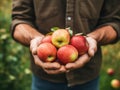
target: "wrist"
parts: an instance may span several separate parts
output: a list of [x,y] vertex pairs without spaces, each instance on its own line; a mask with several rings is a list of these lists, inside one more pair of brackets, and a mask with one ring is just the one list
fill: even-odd
[[106,26],[99,28],[88,34],[86,35],[95,39],[99,45],[103,45],[111,43],[116,39],[117,35],[116,31],[110,26]]
[[34,39],[35,38],[39,37],[40,38],[44,36],[44,35],[40,33],[34,28],[29,25],[25,24],[20,24],[16,26],[14,33],[14,38],[19,42],[24,45],[29,46],[30,45],[30,41]]

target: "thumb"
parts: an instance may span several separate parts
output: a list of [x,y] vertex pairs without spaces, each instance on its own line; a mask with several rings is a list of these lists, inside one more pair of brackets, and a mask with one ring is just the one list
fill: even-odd
[[33,55],[37,54],[37,48],[41,42],[41,41],[43,37],[37,37],[33,39],[32,39],[30,43],[30,51],[31,51]]
[[88,54],[92,57],[93,57],[97,50],[97,41],[91,37],[88,37],[86,38],[89,45]]

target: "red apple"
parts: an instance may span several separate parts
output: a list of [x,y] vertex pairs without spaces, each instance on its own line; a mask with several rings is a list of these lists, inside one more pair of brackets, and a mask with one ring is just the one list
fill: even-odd
[[52,43],[52,36],[50,35],[45,36],[42,40],[41,43],[46,43],[44,42]]
[[62,47],[63,46],[68,45],[70,41],[70,36],[69,32],[65,29],[59,29],[55,31],[54,31],[52,35],[52,41],[53,45],[54,45],[58,48]]
[[58,49],[57,53],[57,57],[59,61],[63,64],[65,64],[73,62],[78,58],[78,52],[76,48],[71,45],[66,45]]
[[72,36],[72,37],[70,41],[70,44],[74,46],[78,51],[79,55],[81,55],[85,54],[88,50],[88,45],[87,41],[85,37],[80,35],[76,35]]
[[113,79],[111,82],[111,86],[114,88],[120,88],[120,81],[117,79]]
[[107,69],[107,74],[109,75],[113,75],[115,73],[114,69],[110,68]]
[[40,59],[45,62],[51,62],[55,60],[56,58],[57,50],[55,46],[50,43],[42,43],[38,46],[37,50],[37,54]]

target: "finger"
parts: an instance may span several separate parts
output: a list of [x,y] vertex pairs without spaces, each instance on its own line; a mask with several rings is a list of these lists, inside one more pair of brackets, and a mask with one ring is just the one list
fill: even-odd
[[94,56],[94,55],[97,50],[97,44],[96,40],[90,37],[88,37],[86,38],[89,45],[88,53],[91,57]]
[[42,39],[44,38],[42,37],[38,37],[36,38],[32,40],[31,39],[30,46],[30,51],[34,54],[38,53],[37,52],[37,48],[39,44],[40,44]]
[[57,70],[48,70],[44,69],[44,71],[48,74],[58,74],[63,73]]
[[58,70],[61,72],[66,72],[66,70],[65,66],[62,65],[60,69]]
[[47,63],[43,63],[43,68],[47,69],[48,70],[55,70],[60,69],[61,65],[59,63],[55,62],[51,63],[52,62],[45,62]]
[[71,70],[83,67],[87,62],[90,62],[88,61],[92,58],[88,56],[90,55],[86,54],[85,54],[83,55],[77,60],[73,63],[69,63],[65,65],[67,66],[65,66],[67,70]]
[[51,63],[49,62],[42,62],[37,55],[33,55],[36,66],[37,65],[43,68],[44,69],[53,70],[58,69],[62,66],[58,63],[56,62]]
[[40,67],[43,67],[43,63],[39,58],[37,55],[33,55],[35,64]]
[[60,65],[60,64],[56,62],[52,63],[47,63],[43,62],[39,59],[37,55],[33,55],[34,59],[36,65],[42,68],[43,68],[44,71],[49,74],[57,74],[65,72],[65,67],[61,66]]
[[62,65],[60,69],[52,70],[44,69],[45,72],[49,74],[59,74],[67,72],[66,71],[65,67],[63,66]]
[[33,48],[32,49],[32,54],[37,55],[37,48],[35,47]]

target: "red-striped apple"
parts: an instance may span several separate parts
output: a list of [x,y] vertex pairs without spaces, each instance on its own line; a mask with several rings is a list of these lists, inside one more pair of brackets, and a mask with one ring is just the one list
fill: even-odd
[[70,41],[70,44],[74,46],[78,51],[79,55],[81,55],[85,54],[88,50],[88,45],[87,41],[85,37],[80,35],[76,35],[72,36],[72,37]]
[[37,54],[40,59],[45,62],[53,62],[56,58],[57,50],[55,46],[50,43],[42,43],[38,46],[37,50]]
[[52,36],[51,35],[47,35],[42,39],[41,43],[46,43],[44,42],[52,43]]
[[115,72],[113,68],[108,68],[107,71],[108,76],[109,75],[113,75]]
[[57,57],[60,63],[61,62],[63,64],[65,64],[73,62],[78,58],[78,52],[76,48],[71,45],[66,45],[58,49],[57,53]]

